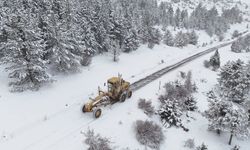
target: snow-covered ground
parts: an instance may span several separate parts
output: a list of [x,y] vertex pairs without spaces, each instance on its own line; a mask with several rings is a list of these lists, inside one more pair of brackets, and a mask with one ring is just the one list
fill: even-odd
[[[200,112],[207,108],[207,102],[205,93],[213,87],[216,82],[217,73],[203,67],[203,61],[211,56],[210,54],[196,60],[170,73],[135,92],[132,98],[121,104],[116,104],[105,108],[102,116],[98,119],[94,119],[92,113],[86,114],[82,114],[81,110],[82,106],[89,98],[96,95],[98,86],[103,88],[103,83],[110,77],[121,73],[124,79],[133,82],[164,67],[175,63],[185,58],[219,43],[216,37],[211,38],[203,31],[198,32],[200,38],[198,47],[193,46],[189,46],[182,49],[169,47],[162,44],[155,46],[152,50],[143,45],[137,51],[127,54],[121,54],[119,63],[112,62],[111,56],[101,55],[94,58],[92,64],[88,67],[82,69],[81,73],[65,76],[66,75],[55,76],[56,82],[49,86],[43,88],[37,92],[9,93],[7,74],[1,65],[0,84],[0,150],[73,150],[88,149],[84,143],[84,137],[83,133],[89,128],[94,130],[102,135],[107,137],[120,149],[127,147],[141,150],[145,149],[136,140],[134,132],[134,122],[139,119],[141,120],[150,119],[142,111],[137,108],[138,99],[141,98],[151,99],[157,108],[158,103],[157,98],[161,91],[159,91],[159,82],[163,83],[177,79],[179,71],[186,71],[191,70],[195,81],[199,90],[195,95],[197,99]],[[203,141],[207,144],[209,149],[216,150],[229,150],[230,148],[227,144],[229,136],[227,134],[219,136],[211,132],[207,132],[207,121],[198,113],[191,114],[197,120],[193,120],[189,123],[185,123],[190,130],[189,132],[174,128],[164,129],[165,142],[160,149],[165,150],[169,149],[176,150],[180,150],[184,149],[183,145],[185,140],[189,138],[194,138],[197,145],[200,145]],[[244,60],[250,60],[250,53],[237,54],[230,52],[229,46],[220,50],[222,64],[224,64],[229,60],[234,60],[240,58]],[[234,30],[245,31],[248,23],[244,22],[243,24],[237,24],[233,25],[226,35],[225,42],[230,39]],[[250,144],[249,140],[244,141],[233,139],[233,144],[241,145],[241,150],[249,150]],[[160,124],[157,116],[152,119]],[[204,43],[208,43],[207,47],[201,47]],[[205,79],[208,82],[200,82]]]
[[[155,81],[151,84],[134,93],[133,97],[124,103],[109,106],[105,109],[101,118],[97,119],[93,119],[92,113],[86,114],[82,114],[81,109],[82,105],[92,96],[96,95],[98,85],[103,85],[107,78],[122,73],[124,78],[129,81],[133,82],[159,69],[174,63],[193,54],[205,49],[191,46],[181,49],[168,47],[163,45],[160,45],[151,50],[142,45],[139,50],[129,54],[121,54],[119,63],[112,63],[111,57],[104,55],[95,57],[92,64],[87,68],[83,68],[81,73],[69,76],[64,76],[56,77],[57,82],[50,86],[44,88],[37,92],[9,93],[7,83],[7,74],[3,72],[0,75],[0,116],[1,120],[0,129],[0,149],[9,150],[73,150],[86,149],[86,145],[83,143],[84,139],[83,132],[90,128],[104,136],[109,137],[115,146],[119,146],[118,149],[129,147],[133,149],[145,149],[136,141],[133,129],[134,122],[139,119],[143,120],[149,119],[142,111],[137,108],[137,103],[139,98],[151,99],[157,107],[157,98],[160,93],[159,88],[159,81],[163,83],[177,79],[178,72],[192,70],[194,78],[200,91],[195,95],[198,101],[199,110],[204,111],[207,107],[207,102],[204,93],[208,91],[216,82],[216,77],[217,73],[203,67],[203,60],[208,59],[210,55],[205,56],[174,71]],[[191,129],[188,133],[176,128],[164,129],[166,139],[161,149],[170,149],[179,150],[183,149],[183,142],[189,138],[194,138],[197,144],[204,142],[208,145],[209,149],[220,150],[230,148],[227,144],[228,135],[223,135],[219,138],[216,134],[207,131],[207,120],[197,113],[192,114],[196,120],[192,120],[186,126]],[[223,65],[226,61],[240,58],[244,60],[250,60],[250,53],[237,54],[230,52],[230,46],[220,50]],[[243,150],[247,150],[250,145],[250,141],[239,141],[234,140],[233,144],[240,144]],[[153,119],[160,124],[158,118]],[[206,84],[200,81],[206,79]],[[164,59],[164,63],[160,62]]]

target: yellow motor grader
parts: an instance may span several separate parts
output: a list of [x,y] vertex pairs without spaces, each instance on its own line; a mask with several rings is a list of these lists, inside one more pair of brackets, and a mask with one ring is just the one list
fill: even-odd
[[99,118],[100,117],[102,112],[100,107],[103,106],[110,105],[108,104],[113,104],[117,102],[124,102],[126,99],[131,97],[132,96],[132,92],[130,89],[130,83],[122,79],[120,75],[117,77],[113,77],[107,80],[108,91],[107,92],[101,91],[99,87],[98,90],[98,96],[93,99],[91,97],[90,100],[83,106],[82,111],[83,113],[88,112],[93,112],[95,118]]

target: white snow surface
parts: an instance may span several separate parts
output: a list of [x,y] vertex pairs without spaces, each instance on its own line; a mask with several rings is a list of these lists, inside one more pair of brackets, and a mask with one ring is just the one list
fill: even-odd
[[[36,92],[10,93],[9,91],[7,74],[2,67],[0,77],[0,150],[84,150],[88,148],[84,141],[85,138],[83,133],[90,129],[94,129],[96,133],[109,138],[117,149],[122,149],[128,147],[134,149],[144,150],[144,146],[139,144],[135,137],[134,126],[135,120],[152,120],[161,125],[158,117],[148,118],[141,110],[137,108],[138,99],[141,98],[151,99],[155,107],[158,108],[158,102],[157,98],[162,91],[158,89],[161,81],[161,86],[166,82],[177,80],[180,71],[186,71],[191,70],[195,81],[198,87],[198,91],[195,95],[198,102],[199,111],[202,112],[207,109],[207,101],[205,94],[215,85],[218,72],[212,71],[203,67],[203,61],[209,58],[212,54],[204,56],[182,67],[167,74],[161,78],[133,93],[132,98],[122,103],[118,103],[103,109],[103,115],[98,119],[94,119],[92,113],[83,114],[81,111],[83,104],[88,101],[89,97],[94,97],[97,93],[97,87],[106,88],[102,86],[107,79],[120,73],[122,74],[124,79],[133,82],[150,74],[166,66],[170,65],[196,53],[218,44],[218,40],[210,45],[211,39],[203,32],[199,32],[200,37],[199,46],[206,41],[209,45],[206,47],[201,47],[189,46],[182,49],[169,47],[162,44],[155,46],[152,50],[143,45],[137,51],[127,54],[121,54],[118,64],[113,62],[111,56],[105,55],[101,55],[94,58],[92,64],[88,67],[82,69],[81,73],[64,76],[66,75],[55,76],[57,82]],[[232,147],[227,144],[229,138],[229,134],[223,134],[219,136],[212,132],[207,131],[207,120],[197,112],[190,115],[196,119],[190,119],[190,122],[184,120],[185,125],[191,130],[185,133],[182,129],[172,128],[164,128],[165,142],[161,145],[161,150],[184,150],[184,141],[190,138],[194,138],[196,145],[200,145],[203,141],[211,150],[228,150]],[[230,45],[219,50],[222,64],[230,60],[235,60],[239,58],[245,61],[250,60],[250,53],[242,53],[238,54],[230,52]],[[241,150],[249,150],[250,144],[249,140],[242,140],[234,138],[232,146],[236,144],[241,145]],[[232,34],[235,29],[245,31],[246,24],[232,26],[225,40],[230,39]],[[207,82],[200,82],[203,80]]]

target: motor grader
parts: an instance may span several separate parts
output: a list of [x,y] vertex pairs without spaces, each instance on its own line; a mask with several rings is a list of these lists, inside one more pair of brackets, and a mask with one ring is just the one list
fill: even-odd
[[126,99],[131,97],[132,96],[132,92],[130,89],[130,83],[122,79],[123,78],[119,75],[118,77],[113,77],[109,79],[108,78],[107,85],[108,89],[107,92],[101,91],[99,87],[98,88],[98,97],[97,95],[94,99],[90,98],[90,100],[83,106],[82,111],[83,113],[88,112],[93,112],[93,114],[95,118],[99,118],[101,115],[102,111],[100,107],[104,106],[118,102],[124,102]]

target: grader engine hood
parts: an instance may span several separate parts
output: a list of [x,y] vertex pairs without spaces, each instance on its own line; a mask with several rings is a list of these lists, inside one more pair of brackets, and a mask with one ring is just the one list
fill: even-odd
[[91,112],[93,107],[92,108],[93,100],[89,100],[89,102],[88,102],[84,105],[83,110],[85,112]]
[[93,110],[93,108],[98,107],[98,105],[104,104],[102,103],[107,100],[108,98],[109,100],[109,98],[106,93],[103,93],[99,95],[93,99],[90,99],[84,106],[85,113],[86,112],[92,112]]

